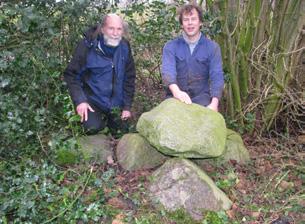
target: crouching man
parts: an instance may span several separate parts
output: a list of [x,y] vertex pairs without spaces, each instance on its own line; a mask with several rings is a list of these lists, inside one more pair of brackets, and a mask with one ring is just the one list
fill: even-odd
[[[64,73],[64,77],[72,99],[76,107],[76,113],[80,116],[82,124],[86,131],[92,134],[101,130],[108,126],[110,130],[116,131],[119,129],[127,129],[125,121],[131,117],[130,109],[132,104],[135,88],[135,66],[129,43],[123,37],[124,31],[124,27],[122,18],[115,14],[108,14],[103,19],[100,25],[94,26],[85,33],[84,37],[79,43],[70,62],[67,67]],[[119,110],[119,118],[117,115]]]
[[203,24],[202,11],[197,5],[189,4],[182,7],[179,14],[179,21],[182,28],[182,35],[177,38],[166,43],[163,49],[162,62],[162,78],[166,88],[168,97],[173,97],[187,104],[196,103],[209,108],[215,111],[218,111],[219,102],[221,97],[224,85],[223,71],[222,66],[221,52],[218,44],[209,39],[199,30]]

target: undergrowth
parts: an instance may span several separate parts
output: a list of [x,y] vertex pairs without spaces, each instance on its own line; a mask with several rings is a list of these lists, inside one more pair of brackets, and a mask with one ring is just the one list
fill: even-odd
[[[100,16],[108,12],[117,10],[116,6],[110,6],[109,1],[52,1],[23,0],[25,1],[5,1],[0,3],[0,170],[0,223],[111,223],[114,219],[127,223],[144,224],[149,223],[204,223],[267,223],[281,216],[291,217],[296,221],[302,220],[305,206],[305,192],[304,149],[284,137],[274,142],[263,139],[248,141],[247,145],[251,153],[252,163],[246,166],[231,164],[226,167],[206,167],[220,189],[226,192],[234,204],[232,210],[225,212],[206,212],[203,220],[196,222],[181,210],[171,213],[153,208],[149,203],[145,188],[150,171],[144,174],[126,173],[115,164],[91,164],[83,161],[77,150],[76,138],[84,133],[80,126],[79,117],[75,115],[74,108],[62,78],[62,73],[82,32],[100,20]],[[131,25],[130,32],[135,38],[131,40],[138,70],[137,89],[135,99],[133,129],[137,118],[140,114],[153,108],[163,99],[160,72],[160,57],[162,46],[180,28],[175,18],[175,7],[167,7],[163,2],[152,2],[148,6],[143,3],[136,4],[123,12]],[[245,127],[239,128],[235,120],[227,122],[230,127],[245,133],[252,132],[255,119],[254,114],[248,113],[245,118]],[[77,157],[78,163],[61,162],[60,150],[67,150]],[[118,175],[124,180],[131,180],[130,176],[137,176],[134,190],[129,188],[119,180]],[[136,18],[144,14],[146,8],[150,9],[150,16],[139,24]],[[113,202],[118,199],[130,202],[133,206],[125,208]],[[211,27],[211,32],[218,32],[219,28]],[[99,3],[99,7],[94,6]]]

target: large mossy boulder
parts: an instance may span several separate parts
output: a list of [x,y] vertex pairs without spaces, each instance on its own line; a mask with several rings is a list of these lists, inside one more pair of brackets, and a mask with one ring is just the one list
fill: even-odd
[[163,206],[167,211],[175,211],[180,209],[184,209],[195,219],[203,219],[202,212],[207,210],[212,211],[229,210],[232,204],[232,203],[228,197],[217,187],[209,176],[197,166],[187,159],[176,158],[168,160],[152,174],[152,181],[149,189],[152,200],[155,203]]
[[150,145],[147,140],[146,140],[140,135],[136,133],[131,134],[127,134],[122,137],[117,146],[116,153],[117,159],[122,168],[130,171],[134,170],[145,169],[153,168],[160,165],[165,161],[166,157]]
[[80,146],[80,149],[83,154],[84,159],[87,161],[92,161],[100,163],[107,161],[107,158],[111,156],[112,157],[113,156],[113,152],[110,138],[107,136],[103,134],[96,134],[98,135],[83,136],[78,139],[78,142]]
[[137,131],[143,136],[157,149],[164,154],[173,156],[177,156],[185,158],[203,158],[216,157],[221,155],[225,149],[226,131],[226,127],[224,119],[221,114],[204,107],[197,104],[188,105],[172,98],[164,101],[152,110],[142,114],[137,123]]

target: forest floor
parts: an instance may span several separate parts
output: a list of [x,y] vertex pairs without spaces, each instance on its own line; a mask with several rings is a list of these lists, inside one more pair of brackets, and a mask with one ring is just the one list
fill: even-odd
[[[253,141],[250,137],[244,137],[245,144],[250,153],[251,161],[248,165],[240,165],[233,161],[225,165],[214,165],[208,164],[203,168],[209,176],[215,181],[216,185],[224,191],[233,202],[232,209],[226,212],[227,220],[223,219],[219,219],[214,223],[247,223],[251,224],[258,223],[289,224],[296,224],[305,223],[305,149],[304,142],[299,142],[295,139],[281,137],[280,139],[261,138]],[[116,170],[115,183],[114,187],[121,193],[115,197],[110,197],[107,204],[121,211],[112,222],[117,224],[126,223],[126,218],[131,215],[137,217],[138,223],[196,223],[184,218],[184,220],[176,216],[169,217],[158,212],[150,205],[146,190],[149,183],[149,177],[153,170],[145,170],[133,172],[129,172],[123,171],[115,162],[107,165],[104,169],[112,168]],[[104,189],[105,192],[111,193],[114,189]]]
[[[148,194],[148,188],[150,181],[150,176],[155,170],[141,170],[133,172],[127,172],[120,167],[114,158],[99,164],[80,163],[63,166],[55,165],[52,155],[52,149],[48,152],[42,144],[41,151],[28,158],[24,157],[7,159],[0,157],[0,223],[73,223],[134,224],[237,224],[241,223],[254,224],[305,224],[305,143],[303,134],[298,137],[270,136],[265,137],[243,136],[244,142],[250,153],[251,160],[248,164],[242,165],[232,161],[222,165],[207,163],[202,166],[203,170],[211,177],[219,188],[224,191],[233,203],[232,210],[216,212],[206,212],[203,220],[196,222],[181,210],[171,213],[153,207]],[[75,143],[69,144],[65,141],[61,142],[57,141],[58,147],[70,149]],[[117,145],[118,140],[113,139],[113,148]]]

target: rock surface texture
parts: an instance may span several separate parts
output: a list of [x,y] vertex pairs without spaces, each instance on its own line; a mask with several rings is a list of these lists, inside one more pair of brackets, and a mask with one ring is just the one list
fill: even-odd
[[152,200],[157,203],[160,203],[166,210],[173,211],[179,209],[185,209],[194,219],[198,220],[203,218],[202,213],[205,210],[219,211],[220,210],[227,210],[231,208],[232,203],[229,199],[200,168],[190,161],[186,159],[175,158],[168,160],[157,170],[153,173],[151,186],[149,188]]
[[159,150],[163,154],[185,158],[206,158],[219,156],[224,152],[226,137],[226,127],[224,119],[221,114],[196,104],[188,105],[172,98],[164,101],[152,110],[141,115],[137,124],[137,129],[139,133],[149,141],[149,143]]
[[135,134],[127,134],[122,137],[117,146],[116,153],[117,159],[122,168],[130,171],[134,170],[143,169],[153,168],[160,165],[165,161],[166,157],[157,150],[150,145],[143,137],[138,134],[134,133]]

